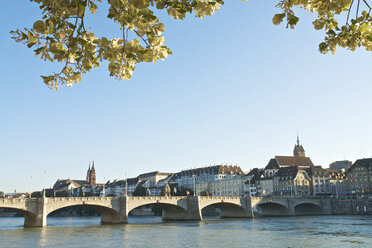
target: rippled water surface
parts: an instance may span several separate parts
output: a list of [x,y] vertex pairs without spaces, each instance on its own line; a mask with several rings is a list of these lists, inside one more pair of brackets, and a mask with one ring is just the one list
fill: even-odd
[[114,247],[211,247],[215,248],[220,247],[226,248],[235,247],[347,247],[372,247],[372,216],[310,216],[306,217],[293,217],[269,218],[221,220],[217,219],[209,219],[201,221],[179,222],[162,222],[161,217],[129,217],[129,224],[119,225],[100,225],[100,217],[71,217],[67,218],[51,217],[47,218],[48,226],[43,228],[23,228],[23,218],[0,218],[0,247]]

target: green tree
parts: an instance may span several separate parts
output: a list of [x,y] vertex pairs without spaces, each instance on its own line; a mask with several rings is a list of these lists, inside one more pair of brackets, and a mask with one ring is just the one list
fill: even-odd
[[65,189],[64,191],[60,191],[56,192],[56,197],[68,197],[69,195],[67,191]]
[[4,192],[2,191],[0,191],[0,197],[4,197]]
[[202,191],[201,193],[200,191],[200,196],[213,196],[211,195],[213,194],[208,191]]
[[[34,49],[35,55],[46,61],[63,63],[61,71],[42,77],[45,84],[52,89],[56,89],[63,84],[70,86],[81,81],[83,74],[99,66],[101,61],[108,60],[108,69],[111,75],[119,80],[130,79],[137,63],[146,62],[155,62],[160,59],[164,60],[172,51],[164,45],[165,41],[163,34],[165,27],[159,20],[152,10],[166,10],[169,15],[176,19],[184,19],[189,12],[200,18],[214,14],[225,3],[221,0],[107,0],[109,7],[107,18],[119,24],[122,35],[116,38],[97,37],[95,33],[85,28],[85,17],[96,13],[100,0],[29,0],[39,4],[43,15],[42,19],[34,22],[32,28],[11,31],[12,38]],[[273,16],[273,24],[278,25],[286,18],[287,27],[294,28],[300,19],[294,13],[294,8],[300,8],[317,13],[317,17],[313,23],[316,30],[325,30],[325,41],[318,45],[321,53],[335,52],[338,46],[354,50],[358,47],[364,46],[368,51],[372,50],[372,20],[370,15],[371,7],[366,0],[280,0],[277,6],[282,12]],[[132,40],[128,37],[136,37]]]
[[133,196],[146,196],[146,187],[145,189],[142,185],[138,185],[133,193]]
[[38,191],[34,191],[36,192],[32,192],[31,195],[32,198],[37,198],[42,197],[42,192]]
[[185,187],[182,186],[182,187],[178,189],[176,195],[179,196],[187,196],[187,192],[189,192],[189,195],[192,196],[193,196],[194,192],[192,189]]

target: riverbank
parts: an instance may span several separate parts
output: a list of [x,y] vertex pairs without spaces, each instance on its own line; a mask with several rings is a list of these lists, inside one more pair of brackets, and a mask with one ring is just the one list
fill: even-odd
[[332,209],[332,213],[335,215],[360,215],[365,214],[372,215],[372,200],[370,199],[365,199],[359,198],[361,199],[332,199],[331,201]]

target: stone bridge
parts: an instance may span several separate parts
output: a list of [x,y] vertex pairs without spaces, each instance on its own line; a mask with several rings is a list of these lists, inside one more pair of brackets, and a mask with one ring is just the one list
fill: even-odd
[[86,206],[100,212],[101,216],[101,222],[107,224],[112,224],[127,223],[130,211],[141,206],[154,205],[162,209],[162,216],[164,220],[202,220],[202,209],[209,206],[214,206],[220,209],[221,217],[242,218],[246,218],[253,217],[253,209],[259,209],[258,213],[265,215],[284,215],[307,214],[311,213],[316,214],[330,214],[330,200],[321,199],[314,199],[279,197],[275,198],[269,197],[257,197],[209,196],[175,196],[167,197],[161,196],[157,197],[72,197],[60,198],[4,199],[0,199],[0,208],[8,208],[19,212],[23,214],[25,218],[24,225],[40,227],[46,226],[47,217],[50,213],[63,208],[75,206]]
[[259,215],[268,216],[280,216],[303,215],[313,215],[332,214],[332,208],[330,198],[326,197],[303,197],[281,196],[271,196],[267,197],[251,197],[251,205],[253,212]]

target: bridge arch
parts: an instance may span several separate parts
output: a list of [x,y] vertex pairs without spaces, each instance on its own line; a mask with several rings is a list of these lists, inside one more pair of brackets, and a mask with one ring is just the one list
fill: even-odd
[[36,216],[33,212],[26,210],[22,208],[12,207],[0,207],[2,209],[8,209],[21,214],[24,218],[24,225],[25,227],[29,226],[33,226],[34,221],[35,223]]
[[126,221],[120,211],[120,202],[110,198],[100,197],[89,197],[87,198],[52,198],[48,199],[48,206],[45,215],[47,216],[52,213],[61,209],[67,208],[71,207],[82,206],[92,209],[100,213],[101,217],[101,224],[109,224],[122,223]]
[[200,200],[199,203],[200,213],[204,209],[208,207],[217,207],[220,211],[220,218],[246,218],[251,216],[250,202],[248,203],[246,198],[243,198],[239,196],[199,196]]
[[303,203],[296,204],[294,207],[295,216],[296,215],[317,215],[321,214],[321,206],[318,205],[318,204],[311,202],[301,202]]
[[211,203],[203,205],[200,210],[203,211],[203,209],[205,209],[209,207],[215,207],[219,209],[220,211],[220,218],[244,218],[248,217],[246,214],[246,209],[239,204],[228,202],[224,202],[218,201],[220,202]]
[[126,210],[128,211],[128,215],[130,215],[133,210],[138,209],[142,207],[152,206],[160,208],[162,211],[162,219],[165,220],[179,220],[184,219],[187,214],[187,209],[181,206],[171,203],[165,203],[159,202],[153,201],[155,202],[150,202],[129,206],[131,207]]
[[71,205],[54,208],[47,211],[47,217],[51,214],[59,210],[64,209],[70,208],[72,207],[83,206],[89,209],[95,210],[95,211],[100,213],[101,219],[101,223],[104,224],[108,224],[123,223],[120,221],[121,217],[119,212],[112,208],[105,206],[104,206],[97,204],[85,204],[79,203],[81,204],[71,204]]
[[289,211],[288,207],[280,203],[271,201],[270,202],[266,202],[260,203],[255,206],[257,207],[256,209],[257,213],[256,214],[264,216],[284,216],[289,215]]
[[128,214],[133,210],[140,207],[147,206],[151,205],[160,208],[162,211],[162,216],[163,220],[183,220],[188,218],[188,201],[187,197],[177,196],[167,196],[153,197],[134,196],[128,197],[127,204],[127,208],[126,210]]

